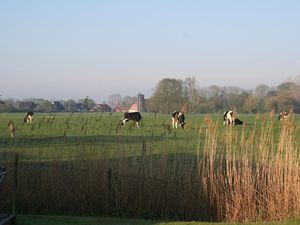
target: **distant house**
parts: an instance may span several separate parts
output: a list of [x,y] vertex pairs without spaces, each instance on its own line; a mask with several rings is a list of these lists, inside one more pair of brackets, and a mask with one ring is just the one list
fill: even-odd
[[137,102],[133,104],[132,104],[130,108],[129,107],[128,112],[138,112],[139,111],[138,108],[138,103]]
[[126,108],[116,107],[112,110],[115,112],[128,112],[128,109]]
[[51,103],[54,105],[56,113],[57,112],[64,112],[65,111],[65,107],[62,105],[63,104],[58,101],[52,101]]
[[92,109],[91,107],[90,112],[111,112],[112,110],[112,109],[109,105],[105,104],[99,104],[95,105]]
[[74,111],[77,112],[87,112],[88,110],[88,108],[85,104],[81,103],[76,103],[74,106]]
[[148,99],[144,99],[144,95],[140,93],[139,93],[137,97],[136,103],[135,101],[129,108],[125,108],[118,106],[113,109],[113,111],[118,112],[145,112],[147,111],[147,107]]

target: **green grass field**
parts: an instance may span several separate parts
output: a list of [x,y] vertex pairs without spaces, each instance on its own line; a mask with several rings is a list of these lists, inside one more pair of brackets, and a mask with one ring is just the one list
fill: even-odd
[[[172,129],[170,115],[158,115],[143,113],[142,127],[138,128],[131,122],[120,128],[121,113],[76,113],[40,114],[36,113],[33,124],[23,124],[24,114],[0,114],[0,164],[8,168],[8,173],[0,193],[0,210],[8,211],[13,207],[16,213],[109,216],[172,220],[177,218],[181,220],[230,221],[281,221],[291,217],[299,217],[300,205],[300,182],[299,159],[300,115],[292,115],[286,123],[279,122],[276,115],[237,115],[247,125],[228,127],[223,125],[222,114],[204,115],[186,115],[186,129]],[[18,155],[18,184],[15,188],[14,168],[16,155]],[[11,139],[11,134],[7,126],[10,119],[15,124],[15,137]]]
[[[53,159],[68,160],[78,157],[77,154],[81,157],[88,157],[92,154],[93,158],[113,157],[121,152],[126,152],[127,155],[133,155],[140,154],[142,143],[145,142],[150,144],[149,149],[152,154],[159,154],[163,152],[170,153],[195,153],[199,139],[199,133],[204,132],[208,125],[205,121],[206,115],[187,115],[187,124],[185,130],[179,129],[170,129],[171,121],[169,115],[163,115],[143,114],[143,122],[142,127],[136,128],[133,123],[129,123],[124,127],[120,127],[120,119],[122,115],[118,113],[112,114],[71,114],[64,113],[55,115],[43,114],[36,114],[34,118],[34,124],[23,124],[23,114],[0,114],[0,130],[1,128],[0,150],[2,154],[2,160],[6,159],[5,155],[9,155],[9,153],[17,153],[21,154],[23,159],[33,160],[37,158],[41,160]],[[266,120],[269,120],[269,115],[241,115],[238,117],[249,125],[245,126],[235,126],[234,130],[241,132],[252,133],[254,126],[259,132]],[[13,139],[10,138],[7,126],[9,120],[13,121],[16,127],[16,137]],[[211,115],[210,118],[218,123],[220,131],[228,128],[222,125],[222,115]],[[273,130],[275,137],[279,132],[281,123],[274,118]],[[294,121],[296,128],[296,136],[300,133],[299,128],[300,120],[300,116],[296,114]]]

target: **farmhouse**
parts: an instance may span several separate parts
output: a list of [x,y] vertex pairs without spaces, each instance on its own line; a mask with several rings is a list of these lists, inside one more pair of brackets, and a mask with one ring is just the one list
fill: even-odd
[[56,113],[57,112],[64,112],[65,110],[65,108],[61,102],[57,101],[52,101],[52,103],[51,101],[52,105],[54,105]]
[[138,112],[139,110],[137,101],[136,103],[132,104],[130,108],[129,107],[128,112]]
[[112,109],[109,105],[105,104],[96,104],[92,109],[91,107],[90,112],[111,112],[112,110]]
[[137,97],[137,101],[134,103],[128,108],[124,108],[118,107],[114,108],[114,111],[117,112],[146,112],[147,110],[146,104],[147,100],[148,99],[144,99],[144,95],[140,93],[139,93]]
[[139,93],[137,97],[137,101],[131,105],[131,106],[128,110],[128,112],[145,112],[146,110],[146,103],[145,105],[146,100],[144,99],[144,95],[140,93]]
[[85,104],[81,103],[76,103],[74,106],[74,110],[77,112],[87,112],[88,110],[88,108]]

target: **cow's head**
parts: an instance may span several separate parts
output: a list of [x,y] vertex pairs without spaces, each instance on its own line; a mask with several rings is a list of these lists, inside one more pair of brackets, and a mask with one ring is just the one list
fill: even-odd
[[285,111],[283,111],[279,113],[278,120],[283,120],[287,119],[288,115],[289,114]]
[[33,120],[34,113],[32,112],[27,112],[24,118],[24,123],[31,123]]
[[184,114],[180,112],[178,115],[178,118],[177,119],[181,127],[184,128],[185,124],[185,118]]

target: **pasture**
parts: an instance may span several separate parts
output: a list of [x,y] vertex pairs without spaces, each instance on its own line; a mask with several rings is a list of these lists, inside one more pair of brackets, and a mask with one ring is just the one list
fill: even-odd
[[[300,160],[299,155],[300,115],[293,115],[288,122],[283,123],[277,120],[277,115],[237,115],[247,126],[223,126],[222,114],[206,115],[186,115],[186,129],[171,129],[171,115],[143,113],[142,127],[137,128],[134,123],[128,122],[125,127],[120,127],[121,113],[43,114],[36,113],[32,124],[23,124],[23,114],[0,114],[0,164],[8,168],[7,178],[0,187],[0,211],[8,211],[12,208],[17,213],[45,214],[119,216],[140,218],[217,221],[280,221],[300,216]],[[12,119],[15,125],[15,137],[11,139],[7,124]]]

